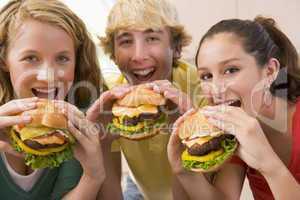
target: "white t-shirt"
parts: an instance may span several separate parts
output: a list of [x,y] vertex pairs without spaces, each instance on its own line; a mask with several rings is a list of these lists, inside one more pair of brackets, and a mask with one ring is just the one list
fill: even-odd
[[6,157],[5,153],[1,152],[0,154],[3,161],[12,179],[16,185],[17,185],[25,191],[29,192],[42,174],[44,170],[45,169],[42,169],[34,170],[31,174],[27,175],[21,175],[16,172],[10,165],[7,160]]

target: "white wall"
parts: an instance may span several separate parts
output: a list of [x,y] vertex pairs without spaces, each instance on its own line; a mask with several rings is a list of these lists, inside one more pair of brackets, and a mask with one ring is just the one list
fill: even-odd
[[299,51],[300,49],[300,28],[299,24],[300,14],[300,0],[184,0],[171,0],[176,5],[179,15],[179,19],[186,27],[193,37],[193,42],[184,52],[184,57],[191,59],[193,59],[198,43],[203,34],[214,24],[223,19],[233,18],[252,19],[257,15],[261,15],[271,17],[275,19],[280,27],[288,36]]

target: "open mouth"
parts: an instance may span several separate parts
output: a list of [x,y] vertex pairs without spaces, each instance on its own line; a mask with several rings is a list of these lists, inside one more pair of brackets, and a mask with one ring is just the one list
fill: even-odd
[[241,101],[239,100],[230,100],[228,101],[216,104],[217,105],[223,105],[237,107],[241,107]]
[[138,70],[134,70],[133,73],[136,79],[140,81],[146,81],[150,80],[155,72],[155,69],[153,68],[146,68],[148,69]]
[[228,105],[230,106],[237,107],[241,107],[241,101],[239,100],[231,100],[233,101],[229,101]]
[[58,93],[58,88],[42,88],[44,89],[40,88],[32,88],[32,92],[34,95],[35,96],[40,98],[49,99],[57,99]]

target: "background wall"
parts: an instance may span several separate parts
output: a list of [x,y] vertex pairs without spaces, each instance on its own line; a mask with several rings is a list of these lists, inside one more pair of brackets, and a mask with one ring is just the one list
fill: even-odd
[[198,43],[205,32],[214,24],[223,19],[235,18],[248,19],[254,19],[255,16],[260,15],[274,18],[279,26],[288,36],[299,51],[300,49],[300,28],[299,24],[300,14],[300,0],[225,0],[170,0],[175,4],[179,14],[179,18],[193,37],[193,42],[184,52],[183,56],[189,60],[193,60]]

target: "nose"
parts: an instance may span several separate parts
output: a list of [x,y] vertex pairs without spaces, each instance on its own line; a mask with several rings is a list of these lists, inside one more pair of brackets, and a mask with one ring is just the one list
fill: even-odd
[[37,74],[37,80],[46,82],[50,83],[54,83],[56,79],[56,74],[55,69],[48,64],[44,64],[44,65],[39,68],[38,67]]
[[145,60],[147,56],[147,51],[146,44],[141,40],[136,40],[133,47],[134,49],[133,48],[133,53],[132,60],[136,62],[139,62]]
[[226,92],[228,86],[224,80],[217,77],[218,78],[214,78],[211,84],[210,91],[214,103],[220,102],[225,100],[225,96]]

